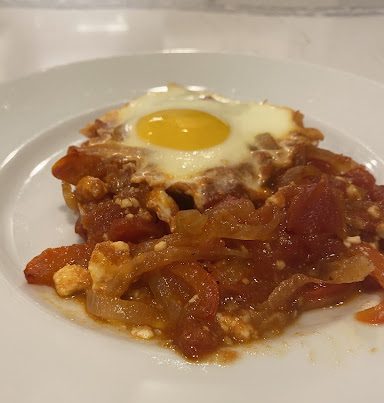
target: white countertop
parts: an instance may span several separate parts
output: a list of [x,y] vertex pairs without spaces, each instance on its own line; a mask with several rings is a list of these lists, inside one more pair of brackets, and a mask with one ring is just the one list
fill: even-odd
[[384,15],[360,16],[268,16],[211,12],[171,10],[167,9],[150,10],[128,9],[80,10],[21,8],[0,8],[0,82],[17,78],[44,69],[81,60],[113,56],[139,52],[176,51],[231,52],[251,53],[270,58],[299,60],[339,69],[384,82]]

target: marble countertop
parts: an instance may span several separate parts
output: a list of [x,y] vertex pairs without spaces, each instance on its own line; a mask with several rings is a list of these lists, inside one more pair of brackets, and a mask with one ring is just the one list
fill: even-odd
[[342,70],[384,82],[384,15],[377,13],[356,16],[302,15],[267,15],[240,13],[162,9],[109,8],[105,9],[52,9],[0,7],[0,82],[14,79],[44,69],[82,60],[141,52],[186,52],[190,51],[250,53],[269,58],[304,61]]

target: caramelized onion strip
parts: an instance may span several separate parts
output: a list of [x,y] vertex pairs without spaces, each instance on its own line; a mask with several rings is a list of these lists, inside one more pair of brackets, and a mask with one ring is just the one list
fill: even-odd
[[159,311],[147,304],[139,301],[127,300],[107,296],[101,293],[96,293],[89,289],[86,294],[86,308],[89,313],[102,319],[111,320],[116,320],[131,325],[148,325],[162,330],[165,326],[164,320]]
[[[222,259],[228,256],[238,256],[243,257],[247,252],[243,250],[239,250],[227,248],[224,242],[219,240],[215,240],[209,242],[196,244],[191,246],[181,246],[168,245],[165,240],[165,246],[163,250],[155,250],[155,249],[140,253],[133,257],[130,267],[122,267],[120,272],[116,276],[107,286],[106,293],[115,296],[121,296],[129,287],[133,281],[145,273],[161,269],[171,264],[181,262],[192,262],[200,260],[217,260]],[[160,239],[157,244],[163,241]]]

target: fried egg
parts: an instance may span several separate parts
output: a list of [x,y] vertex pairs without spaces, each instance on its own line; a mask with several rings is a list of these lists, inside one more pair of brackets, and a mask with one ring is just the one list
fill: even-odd
[[230,100],[201,90],[197,91],[174,85],[170,85],[156,89],[105,116],[103,120],[121,128],[123,133],[122,145],[146,150],[145,163],[152,167],[172,181],[187,181],[212,168],[234,166],[248,159],[256,136],[268,133],[278,140],[287,136],[291,133],[301,129],[295,118],[295,113],[291,108],[275,106],[264,102],[242,102]]

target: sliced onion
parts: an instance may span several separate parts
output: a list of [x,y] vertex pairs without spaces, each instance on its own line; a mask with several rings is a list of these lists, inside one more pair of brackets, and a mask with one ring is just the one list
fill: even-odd
[[[165,250],[153,250],[138,254],[132,259],[131,264],[121,268],[121,270],[107,286],[109,288],[105,290],[109,295],[120,296],[126,291],[133,281],[143,274],[152,271],[161,269],[173,263],[184,262],[192,262],[200,260],[218,260],[230,256],[235,256],[244,257],[248,255],[247,250],[238,250],[227,248],[222,240],[206,240],[205,245],[201,242],[198,243],[191,241],[192,246],[175,246],[166,244]],[[159,238],[158,242],[162,241]]]
[[176,214],[175,219],[175,231],[184,235],[184,242],[186,237],[201,236],[210,239],[217,239],[258,240],[264,241],[271,239],[272,236],[283,217],[283,211],[275,206],[268,204],[256,210],[251,200],[246,199],[227,198],[202,214],[196,210],[181,211]]
[[339,260],[328,264],[328,273],[321,279],[310,277],[304,274],[296,274],[281,282],[272,292],[269,296],[266,302],[262,303],[262,309],[269,309],[274,310],[283,308],[292,301],[297,291],[305,285],[310,283],[315,284],[345,284],[356,283],[364,280],[374,269],[373,265],[364,255],[356,255],[351,257]]
[[160,302],[167,314],[168,318],[171,322],[175,323],[179,317],[181,313],[183,305],[181,295],[180,297],[180,292],[170,279],[156,272],[149,278],[148,282],[151,290],[156,300]]
[[115,320],[123,322],[130,325],[148,325],[162,330],[165,326],[165,322],[160,313],[154,308],[140,301],[124,300],[118,298],[110,297],[100,293],[96,293],[90,290],[88,290],[86,294],[86,308],[88,312],[100,318],[108,320]]
[[328,273],[321,279],[310,277],[304,274],[295,274],[286,280],[282,281],[272,292],[264,303],[260,305],[261,310],[273,310],[282,309],[292,302],[298,290],[307,284],[345,284],[356,283],[364,280],[374,269],[373,265],[364,255],[356,255],[351,257],[339,260],[328,264]]
[[233,200],[222,202],[219,206],[208,213],[207,233],[212,237],[233,239],[242,240],[256,240],[265,241],[270,240],[283,218],[283,211],[274,206],[267,204],[256,210],[250,200]]
[[343,174],[358,166],[356,162],[355,162],[350,158],[340,154],[336,154],[328,150],[322,149],[318,147],[313,146],[309,146],[306,150],[306,155],[308,159],[315,159],[323,161],[327,163],[336,170],[339,174]]
[[193,210],[183,210],[178,212],[175,217],[175,232],[184,234],[194,236],[198,235],[202,233],[206,224],[208,217],[197,210],[191,209]]
[[311,283],[321,283],[321,281],[310,277],[304,274],[295,274],[288,279],[281,282],[271,293],[268,298],[265,302],[261,304],[261,309],[266,310],[270,310],[274,311],[276,310],[285,308],[290,302],[292,302],[297,291],[305,285]]
[[353,283],[362,281],[375,270],[375,267],[368,257],[361,255],[353,255],[353,256],[345,258],[338,259],[337,261],[333,262],[327,264],[325,274],[323,274],[322,279],[334,284],[338,284]]

